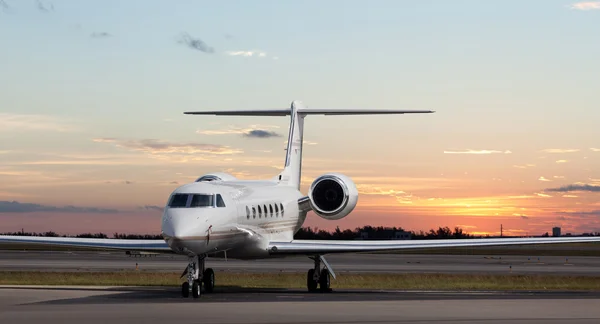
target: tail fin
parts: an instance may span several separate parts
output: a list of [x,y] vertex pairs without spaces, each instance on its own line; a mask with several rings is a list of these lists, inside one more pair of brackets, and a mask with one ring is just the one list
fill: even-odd
[[402,110],[360,109],[322,109],[318,108],[314,109],[304,107],[303,103],[299,101],[293,101],[289,109],[261,110],[239,110],[217,111],[206,111],[184,112],[184,114],[203,115],[245,116],[290,116],[290,125],[287,144],[284,170],[279,174],[278,179],[283,183],[300,189],[301,180],[302,157],[303,139],[304,117],[308,115],[374,115],[397,114],[426,113],[434,113],[434,111],[428,110]]

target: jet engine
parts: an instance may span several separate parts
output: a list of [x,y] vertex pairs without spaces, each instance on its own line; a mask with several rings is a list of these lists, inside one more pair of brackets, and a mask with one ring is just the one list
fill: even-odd
[[358,191],[353,181],[348,177],[342,174],[334,173],[329,173],[319,177],[313,181],[309,189],[308,195],[312,209],[318,216],[328,220],[338,220],[348,215],[356,206],[358,198]]
[[197,179],[195,182],[199,182],[218,181],[232,181],[237,180],[237,178],[230,174],[221,172],[216,172],[212,173],[206,174]]

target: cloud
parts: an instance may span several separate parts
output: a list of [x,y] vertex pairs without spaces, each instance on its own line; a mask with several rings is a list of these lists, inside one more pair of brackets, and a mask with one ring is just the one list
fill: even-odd
[[582,216],[600,216],[600,210],[594,210],[590,211],[572,212],[571,211],[567,212],[556,212],[556,214],[563,215]]
[[503,151],[493,150],[475,150],[467,149],[469,150],[457,151],[444,151],[445,154],[511,154],[512,152],[508,150]]
[[569,161],[567,160],[558,160],[555,162],[559,164],[562,163],[566,163]]
[[0,213],[19,213],[42,212],[51,212],[74,213],[116,213],[119,211],[115,209],[111,209],[92,207],[84,207],[68,206],[58,207],[38,204],[30,203],[22,203],[15,201],[0,201]]
[[578,196],[576,195],[562,195],[562,197],[567,198],[578,198]]
[[540,177],[538,180],[541,181],[553,181],[545,178],[546,177],[541,176]]
[[78,130],[72,121],[71,121],[53,116],[33,114],[0,113],[0,132],[38,131],[68,132]]
[[540,152],[549,153],[569,153],[581,151],[578,149],[545,149],[540,151]]
[[142,207],[139,208],[146,210],[158,211],[162,212],[164,211],[164,207],[153,205],[146,205]]
[[252,125],[247,128],[243,128],[231,126],[227,129],[219,130],[205,130],[203,131],[199,130],[195,133],[206,135],[218,135],[235,134],[239,134],[245,137],[262,138],[280,137],[281,135],[273,131],[266,130],[266,128],[280,128],[277,126],[270,126]]
[[573,184],[575,185],[561,186],[563,187],[554,188],[550,188],[546,189],[546,191],[557,192],[566,192],[579,191],[600,192],[600,186],[591,185],[587,184]]
[[54,11],[54,6],[51,2],[49,5],[49,6],[44,5],[40,0],[36,0],[37,7],[40,11],[44,12],[48,13],[46,12]]
[[591,151],[596,152],[600,152],[600,148],[590,148]]
[[0,0],[0,8],[4,9],[3,10],[3,11],[7,11],[11,8],[10,7],[4,0]]
[[540,197],[546,198],[553,197],[551,196],[546,194],[540,193],[536,193],[534,194]]
[[275,132],[264,130],[260,130],[256,129],[258,130],[252,130],[247,133],[244,134],[245,137],[256,138],[265,138],[278,137],[282,136]]
[[477,226],[471,225],[465,225],[459,224],[454,226],[464,229],[473,229],[477,228]]
[[572,9],[585,11],[592,10],[596,10],[600,9],[600,2],[596,1],[589,1],[587,2],[581,2],[575,3],[569,6]]
[[118,147],[151,154],[168,154],[172,153],[181,154],[200,154],[225,155],[243,153],[243,151],[220,145],[195,143],[171,143],[164,141],[154,139],[128,140],[112,138],[97,138],[92,141],[100,143],[110,143]]
[[518,168],[525,169],[530,167],[534,167],[537,165],[533,164],[527,164],[525,165],[513,165],[513,167]]
[[181,33],[181,39],[177,42],[187,45],[189,48],[200,51],[202,52],[211,54],[215,52],[214,48],[207,45],[205,42],[198,38],[194,38],[190,36],[190,35],[186,33]]
[[253,57],[256,57],[263,58],[267,56],[267,53],[260,51],[226,51],[225,54],[231,56]]
[[106,32],[93,32],[90,36],[90,37],[95,38],[105,38],[113,36],[110,33]]
[[357,187],[358,193],[364,195],[370,195],[385,196],[394,197],[398,203],[405,204],[412,204],[414,199],[420,199],[417,197],[413,197],[413,195],[401,190],[389,189],[384,189],[380,187],[369,184],[358,184]]
[[566,177],[562,176],[553,176],[553,178],[558,179],[563,179]]

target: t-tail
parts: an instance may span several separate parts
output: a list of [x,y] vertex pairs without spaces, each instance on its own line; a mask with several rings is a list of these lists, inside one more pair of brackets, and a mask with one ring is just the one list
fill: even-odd
[[184,112],[184,114],[203,115],[244,116],[290,116],[290,124],[286,151],[286,155],[284,169],[277,177],[282,184],[300,188],[301,182],[302,157],[303,141],[304,118],[308,115],[374,115],[397,114],[426,113],[434,113],[434,111],[428,110],[400,110],[378,109],[333,109],[311,108],[305,107],[301,101],[293,101],[289,109],[253,110],[234,110],[212,111],[202,111]]

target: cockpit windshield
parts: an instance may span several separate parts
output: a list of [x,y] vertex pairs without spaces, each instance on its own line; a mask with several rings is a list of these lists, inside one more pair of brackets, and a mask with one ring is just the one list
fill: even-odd
[[186,194],[173,194],[169,202],[168,207],[173,208],[188,208],[211,207],[226,207],[223,199],[221,194]]
[[193,208],[198,207],[214,207],[214,195],[198,194],[194,194],[191,201],[190,206],[191,207]]
[[169,202],[168,206],[172,208],[185,208],[187,204],[188,196],[190,195],[186,194],[174,194]]

